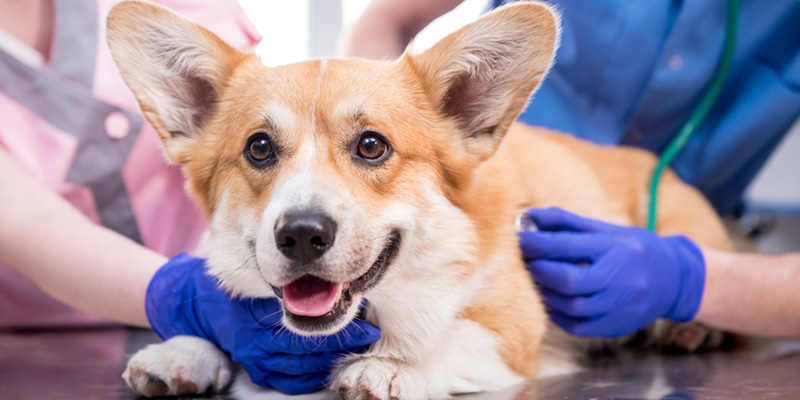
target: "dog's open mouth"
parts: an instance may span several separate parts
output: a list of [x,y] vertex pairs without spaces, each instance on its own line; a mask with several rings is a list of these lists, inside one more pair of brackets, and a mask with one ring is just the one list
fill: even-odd
[[310,331],[327,329],[333,323],[346,314],[352,303],[355,295],[366,292],[380,282],[386,271],[398,252],[401,236],[399,230],[393,230],[387,239],[385,245],[368,271],[351,282],[331,282],[312,275],[306,275],[297,279],[282,287],[272,287],[276,295],[283,300],[284,310],[287,317],[297,326]]

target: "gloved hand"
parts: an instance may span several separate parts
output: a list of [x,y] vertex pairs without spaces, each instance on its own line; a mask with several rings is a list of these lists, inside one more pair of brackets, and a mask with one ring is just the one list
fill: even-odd
[[174,257],[158,270],[149,285],[146,296],[146,313],[153,329],[163,340],[178,335],[197,336],[208,340],[230,354],[232,360],[242,365],[254,383],[267,388],[273,388],[288,394],[297,394],[313,392],[324,388],[330,371],[339,359],[347,354],[363,351],[369,343],[377,341],[380,337],[379,329],[363,321],[355,321],[333,336],[312,338],[296,335],[283,328],[280,323],[282,313],[280,304],[276,298],[256,299],[232,299],[218,284],[215,279],[205,274],[205,261],[183,253]]
[[588,337],[620,337],[632,334],[662,317],[680,323],[691,321],[699,308],[705,282],[705,261],[699,248],[685,236],[662,237],[642,228],[617,226],[581,217],[557,208],[528,210],[528,214],[537,225],[538,231],[519,232],[520,245],[527,267],[540,288],[552,320],[558,325],[574,335]]

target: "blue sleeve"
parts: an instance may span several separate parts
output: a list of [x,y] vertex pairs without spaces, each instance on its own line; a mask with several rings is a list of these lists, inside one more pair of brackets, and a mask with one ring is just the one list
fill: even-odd
[[[551,1],[562,14],[563,33],[554,68],[520,118],[525,123],[551,128],[603,144],[624,144],[644,148],[659,154],[688,118],[705,92],[715,71],[723,46],[727,0],[709,0],[688,2],[617,0],[559,0]],[[720,213],[728,213],[739,201],[742,193],[800,114],[800,23],[800,3],[792,0],[775,0],[767,7],[755,0],[743,0],[734,63],[724,91],[709,117],[672,165],[683,180],[701,189]],[[509,2],[496,0],[490,6]]]

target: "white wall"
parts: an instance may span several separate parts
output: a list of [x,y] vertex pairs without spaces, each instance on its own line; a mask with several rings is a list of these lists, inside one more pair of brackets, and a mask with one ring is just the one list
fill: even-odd
[[[340,28],[354,22],[366,8],[371,0],[240,0],[240,4],[263,37],[262,42],[256,47],[256,52],[268,66],[281,65],[319,57],[335,55],[335,40],[338,36]],[[443,37],[476,18],[487,4],[487,0],[466,0],[453,11],[436,20],[422,31],[414,41],[414,51],[420,51],[426,49]],[[325,21],[326,17],[339,19],[339,21]],[[333,7],[342,7],[338,12]]]
[[265,64],[271,66],[282,65],[309,59],[309,0],[288,0],[284,1],[270,0],[240,0],[240,4],[263,38],[261,42],[256,48],[256,52]]

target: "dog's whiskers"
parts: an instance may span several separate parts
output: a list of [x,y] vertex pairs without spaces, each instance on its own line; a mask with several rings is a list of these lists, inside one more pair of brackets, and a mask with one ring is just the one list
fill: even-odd
[[257,324],[259,324],[264,320],[269,318],[277,314],[283,313],[282,312],[282,310],[278,309],[278,310],[270,314],[265,316],[258,321],[257,320]]

